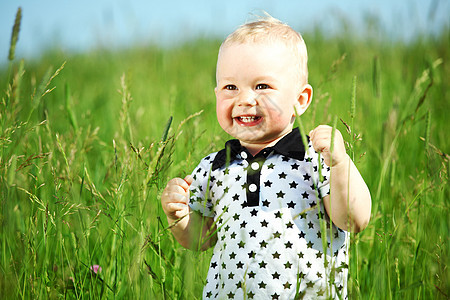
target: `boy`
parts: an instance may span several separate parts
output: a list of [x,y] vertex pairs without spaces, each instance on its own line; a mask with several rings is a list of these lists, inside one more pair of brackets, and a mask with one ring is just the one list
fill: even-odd
[[[162,206],[176,240],[185,248],[205,250],[214,245],[214,250],[203,294],[204,299],[243,299],[346,298],[348,231],[358,232],[366,227],[370,217],[371,202],[369,190],[352,161],[346,153],[342,135],[335,131],[333,151],[330,151],[332,127],[321,125],[310,132],[308,145],[304,146],[299,129],[292,129],[295,117],[304,113],[312,100],[312,88],[307,82],[307,58],[306,47],[300,35],[287,25],[267,15],[262,19],[243,25],[225,39],[219,50],[216,73],[217,85],[215,89],[217,118],[221,127],[235,139],[228,141],[224,149],[206,156],[190,176],[170,180],[161,197]],[[322,158],[319,162],[318,151]]]

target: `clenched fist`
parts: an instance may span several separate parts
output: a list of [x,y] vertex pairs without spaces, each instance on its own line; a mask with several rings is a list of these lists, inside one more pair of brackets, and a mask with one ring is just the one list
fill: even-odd
[[188,204],[190,193],[189,188],[193,180],[192,176],[188,175],[183,179],[181,178],[174,178],[169,181],[166,186],[163,192],[161,197],[161,201],[162,207],[168,219],[173,220],[173,221],[185,216],[189,213],[189,209]]
[[347,156],[343,138],[340,132],[336,128],[334,135],[334,141],[333,150],[331,153],[331,139],[333,128],[329,126],[325,125],[320,125],[308,133],[315,151],[321,153],[322,157],[323,157],[326,164],[331,167],[336,165],[345,160]]

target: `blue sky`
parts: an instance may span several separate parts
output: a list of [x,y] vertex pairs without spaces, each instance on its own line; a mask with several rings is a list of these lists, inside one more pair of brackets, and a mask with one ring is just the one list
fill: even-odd
[[223,38],[240,24],[244,22],[253,14],[264,10],[302,32],[307,31],[318,25],[331,34],[337,32],[342,24],[341,20],[345,19],[353,30],[362,34],[361,28],[366,28],[368,16],[376,17],[379,23],[380,34],[386,39],[397,38],[408,40],[419,33],[433,34],[444,26],[449,26],[450,5],[448,0],[379,0],[375,1],[351,0],[324,0],[320,1],[302,0],[282,0],[278,1],[260,0],[194,1],[112,0],[0,0],[0,64],[6,63],[14,17],[18,7],[22,7],[22,25],[17,50],[17,56],[28,58],[38,55],[47,48],[57,47],[67,51],[83,51],[99,46],[110,48],[128,46],[138,43],[144,44],[151,42],[163,45],[169,45],[198,36],[211,36]]

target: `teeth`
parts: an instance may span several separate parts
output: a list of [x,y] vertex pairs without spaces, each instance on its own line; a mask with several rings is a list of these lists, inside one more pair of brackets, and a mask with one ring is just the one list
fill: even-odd
[[247,116],[245,117],[239,117],[240,121],[245,122],[243,123],[247,123],[255,121],[258,118],[254,116]]

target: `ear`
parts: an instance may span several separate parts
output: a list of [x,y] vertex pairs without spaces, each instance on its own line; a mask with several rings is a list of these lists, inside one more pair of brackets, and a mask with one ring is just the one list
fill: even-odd
[[305,84],[302,88],[300,93],[295,104],[295,108],[294,117],[297,113],[299,116],[303,114],[309,106],[311,102],[313,93],[313,90],[310,84]]

